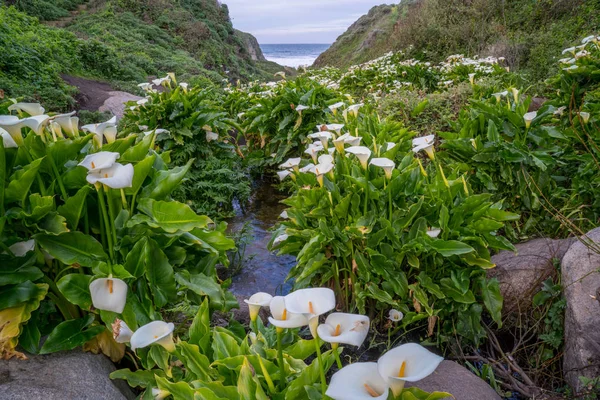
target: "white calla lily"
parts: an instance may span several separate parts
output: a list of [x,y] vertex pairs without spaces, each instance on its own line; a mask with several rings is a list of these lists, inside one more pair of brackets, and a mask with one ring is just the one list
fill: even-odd
[[388,143],[387,141],[385,150],[384,152],[390,151],[391,150],[397,146],[397,143],[389,142]]
[[313,171],[316,166],[315,164],[311,163],[310,163],[305,166],[299,169],[299,172],[304,173],[309,173],[313,172]]
[[285,161],[283,164],[279,165],[279,169],[288,169],[292,168],[295,170],[297,170],[301,162],[301,158],[299,157],[297,158],[291,158]]
[[54,122],[60,125],[61,129],[70,137],[77,137],[79,133],[79,127],[78,129],[79,121],[79,117],[63,116],[54,117]]
[[161,400],[165,399],[171,395],[171,393],[166,390],[161,389],[157,388],[152,388],[151,391],[152,396],[154,400]]
[[303,105],[299,104],[301,105],[296,106],[295,109],[301,116],[302,112],[303,111],[310,108],[310,107]]
[[388,398],[389,386],[384,378],[379,374],[377,362],[369,362],[359,363],[361,362],[348,365],[338,371],[332,376],[326,395],[335,400],[384,400]]
[[412,150],[415,154],[423,150],[427,153],[428,157],[432,160],[435,158],[434,149],[435,135],[429,135],[424,137],[414,138],[412,142],[413,147]]
[[257,317],[261,307],[267,307],[272,302],[273,296],[267,293],[263,292],[259,292],[254,294],[248,299],[244,299],[244,303],[248,304],[249,308],[250,317],[251,321],[255,321]]
[[393,322],[399,322],[403,319],[404,315],[402,312],[395,309],[391,309],[388,314],[388,319],[392,321]]
[[330,313],[327,317],[324,324],[318,326],[317,331],[319,338],[333,345],[342,344],[347,344],[360,347],[368,335],[370,321],[369,317],[363,315],[343,313]]
[[502,97],[506,97],[508,95],[508,91],[502,91],[504,92],[500,92],[492,94],[496,99],[498,103],[500,102]]
[[317,130],[322,131],[332,131],[337,133],[338,134],[340,133],[344,126],[344,124],[325,124],[321,125],[317,125]]
[[363,103],[360,103],[349,106],[347,109],[347,111],[352,113],[354,116],[355,118],[356,116],[357,118],[359,110],[365,105]]
[[318,163],[321,164],[333,164],[334,162],[334,157],[329,154],[324,154],[318,157]]
[[389,351],[379,358],[377,363],[379,374],[386,380],[395,396],[399,396],[403,389],[405,381],[412,382],[421,380],[433,373],[437,367],[443,360],[443,358],[431,352],[419,344],[413,343],[408,343],[397,347]]
[[346,147],[345,151],[356,156],[359,160],[363,169],[367,169],[368,163],[368,161],[371,155],[371,150],[368,148],[364,146],[352,146],[347,148]]
[[536,118],[537,114],[536,110],[525,114],[524,115],[523,117],[526,125],[526,129],[529,129],[533,120]]
[[386,177],[388,180],[391,179],[393,170],[395,167],[395,163],[391,160],[387,158],[374,158],[370,161],[369,165],[373,165],[375,166],[383,169]]
[[344,154],[345,150],[346,138],[350,135],[346,133],[346,134],[340,136],[334,140],[333,141],[335,148],[340,154]]
[[32,240],[18,242],[13,244],[9,246],[9,250],[13,253],[14,256],[18,257],[22,257],[29,252],[34,250],[35,246],[35,239],[30,239]]
[[125,322],[117,318],[111,325],[114,340],[118,343],[129,343],[134,332],[129,328]]
[[18,146],[17,144],[11,135],[7,131],[2,128],[0,128],[0,136],[2,136],[3,142],[3,147],[6,148],[17,148]]
[[310,155],[316,165],[317,161],[317,156],[319,152],[323,150],[323,146],[319,141],[317,146],[317,144],[310,144],[304,152],[305,153]]
[[89,172],[93,172],[112,167],[120,156],[120,154],[116,152],[99,152],[87,155],[78,165],[86,168]]
[[25,112],[31,116],[36,116],[44,114],[45,110],[39,103],[16,103],[8,107],[8,111],[21,111]]
[[279,329],[286,329],[299,328],[308,325],[308,319],[302,314],[297,314],[289,312],[286,308],[285,303],[285,298],[282,296],[274,296],[269,305],[272,317],[267,318],[271,324]]
[[274,239],[273,243],[273,247],[277,247],[280,244],[285,241],[289,238],[289,235],[285,234],[281,234]]
[[277,174],[279,178],[280,181],[282,181],[289,176],[292,175],[292,171],[288,170],[284,170],[282,171],[278,171]]
[[89,132],[94,134],[94,140],[99,147],[101,147],[106,136],[107,142],[111,139],[110,143],[115,140],[116,136],[116,127],[117,121],[115,115],[110,119],[102,123],[96,124],[92,124],[84,125],[81,129],[85,132]]
[[111,167],[88,173],[86,179],[88,183],[93,184],[99,183],[114,189],[119,189],[128,188],[132,186],[134,171],[133,165],[129,164],[123,165],[119,163],[114,163]]
[[164,134],[168,134],[171,132],[168,130],[159,128],[157,129],[156,129],[148,131],[144,131],[143,134],[144,136],[148,136],[152,134],[157,134],[155,135]]
[[469,80],[471,85],[474,85],[475,81],[474,81],[476,74],[474,73],[470,73],[469,75],[468,73]]
[[147,91],[151,91],[153,88],[153,87],[152,83],[149,83],[145,82],[137,85],[139,87],[143,90],[149,92]]
[[308,317],[315,316],[319,316],[328,312],[335,308],[336,302],[333,290],[326,288],[308,288],[306,289],[299,289],[285,296],[285,303],[288,310],[293,313],[302,314]]
[[[317,178],[317,180],[320,186],[323,187],[324,182],[323,180],[323,176],[333,170],[334,166],[331,162],[327,162],[325,163],[321,163],[315,166],[311,171],[311,172],[315,174]],[[326,155],[330,158],[332,156]],[[324,156],[319,157],[320,158]]]
[[175,346],[173,339],[174,323],[167,323],[163,321],[153,321],[141,327],[134,332],[130,340],[130,344],[133,351],[139,348],[143,348],[154,344],[158,344],[164,347],[169,352],[175,351]]
[[0,127],[8,132],[18,146],[21,146],[23,143],[23,138],[21,130],[24,125],[24,121],[15,116],[5,115],[0,115]]
[[442,231],[438,228],[429,228],[427,232],[427,235],[433,238],[437,238],[441,232]]
[[209,142],[215,141],[218,140],[219,136],[217,133],[210,131],[206,131],[206,141]]
[[579,115],[582,119],[584,124],[587,124],[590,118],[590,113],[588,112],[580,112]]
[[329,106],[328,108],[332,111],[334,115],[337,113],[337,109],[344,106],[346,104],[343,102],[338,102],[334,104]]
[[94,307],[99,310],[111,311],[119,314],[123,312],[126,300],[128,287],[126,283],[120,279],[110,277],[97,279],[90,283],[89,288]]
[[180,84],[179,82],[179,86],[185,91],[183,92],[187,92],[189,85],[189,84],[185,82],[181,82]]
[[24,126],[28,127],[38,135],[42,135],[44,128],[47,124],[50,117],[47,115],[37,115],[26,118],[22,120]]
[[320,141],[322,145],[324,149],[328,147],[328,141],[332,139],[333,135],[331,132],[327,131],[321,131],[307,135],[308,138],[321,140]]

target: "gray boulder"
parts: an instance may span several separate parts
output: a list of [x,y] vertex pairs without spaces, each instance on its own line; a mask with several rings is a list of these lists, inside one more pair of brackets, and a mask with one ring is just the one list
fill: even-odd
[[86,400],[121,400],[132,399],[136,397],[124,381],[112,381],[108,375],[116,369],[113,363],[103,355],[95,355],[78,351],[57,353],[48,355],[28,355],[29,360],[18,360],[14,358],[10,360],[0,362],[0,398],[8,400],[65,400],[69,399]]
[[494,390],[491,386],[471,372],[454,361],[444,360],[432,374],[421,381],[413,382],[406,382],[405,388],[416,387],[428,392],[438,391],[445,392],[452,394],[456,400],[501,400],[501,398]]
[[103,104],[98,111],[103,112],[108,112],[116,116],[118,121],[123,117],[125,110],[125,103],[132,101],[137,101],[143,98],[126,92],[120,91],[112,91],[108,93],[109,97],[105,100]]
[[595,250],[579,240],[573,244],[563,259],[562,266],[562,283],[567,304],[565,315],[565,346],[563,366],[566,381],[577,391],[583,389],[579,379],[581,375],[589,378],[600,377],[600,228],[596,228],[585,235],[597,245]]
[[504,298],[504,304],[503,313],[507,315],[510,313],[527,311],[532,306],[532,297],[540,290],[542,282],[557,273],[553,260],[560,262],[575,239],[554,240],[541,238],[516,245],[517,253],[509,251],[502,251],[492,257],[491,261],[496,264],[496,268],[488,270],[488,278],[495,278],[499,280],[501,292]]

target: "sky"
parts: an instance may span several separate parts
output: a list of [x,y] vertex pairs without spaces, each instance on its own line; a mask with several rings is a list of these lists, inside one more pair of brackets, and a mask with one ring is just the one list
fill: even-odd
[[[318,43],[331,44],[353,23],[361,16],[365,14],[375,5],[385,4],[385,0],[221,0],[228,5],[234,28],[253,34],[261,44]],[[391,0],[387,3],[395,3]]]

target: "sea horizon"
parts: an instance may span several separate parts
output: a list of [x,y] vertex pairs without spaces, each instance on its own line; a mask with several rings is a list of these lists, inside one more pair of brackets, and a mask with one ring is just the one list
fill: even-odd
[[319,55],[328,49],[332,45],[328,43],[296,43],[292,44],[288,43],[260,43],[260,46],[266,59],[277,63],[284,66],[293,67],[297,68],[301,66],[308,66],[312,65]]

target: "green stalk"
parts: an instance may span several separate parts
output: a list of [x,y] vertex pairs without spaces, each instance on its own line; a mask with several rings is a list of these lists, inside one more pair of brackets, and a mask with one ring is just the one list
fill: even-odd
[[392,209],[392,200],[391,185],[388,185],[388,195],[389,213],[389,217],[391,223],[393,214]]
[[51,167],[59,186],[64,201],[68,200],[68,195],[63,182],[59,171],[55,163],[50,151],[48,151],[47,154]]
[[336,359],[336,363],[339,370],[340,370],[344,367],[343,366],[340,356],[340,352],[339,347],[336,343],[335,348],[332,344],[332,349]]
[[[114,260],[114,250],[111,232],[110,231],[110,223],[106,208],[106,204],[101,184],[97,184],[96,189],[97,189],[99,206],[104,222],[104,229],[106,233],[107,241],[109,249],[109,253],[111,260]],[[109,275],[113,274],[112,273],[112,266],[109,262]]]
[[336,294],[337,296],[341,296],[343,295],[339,279],[339,266],[337,260],[334,263],[334,270],[335,268],[334,275],[334,282]]
[[366,172],[366,178],[365,197],[364,210],[363,215],[366,215],[367,213],[368,204],[369,200],[369,168],[367,165]]
[[104,186],[103,189],[106,195],[106,199],[107,201],[110,219],[109,219],[113,240],[113,245],[116,246],[117,242],[117,237],[115,221],[116,218],[115,213],[114,206],[111,198],[110,193],[106,186]]
[[284,365],[283,361],[282,340],[282,336],[283,330],[279,328],[277,328],[277,337],[278,357],[278,361],[280,372],[280,376],[279,387],[282,392],[285,389],[286,385],[286,378]]
[[325,374],[322,357],[318,335],[314,339],[317,356],[318,361],[319,365],[320,374],[321,382],[322,395],[325,396],[325,393],[327,388]]
[[128,206],[126,197],[125,193],[123,189],[120,189],[121,198],[123,209],[128,210]]

